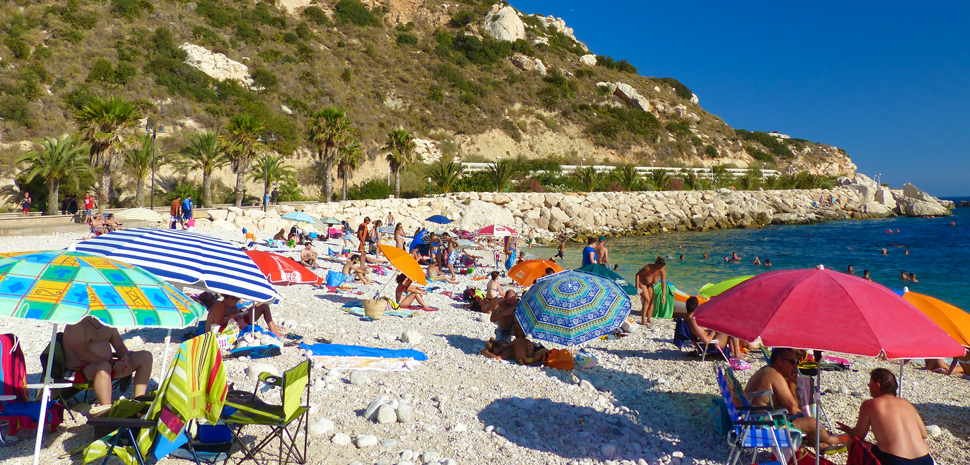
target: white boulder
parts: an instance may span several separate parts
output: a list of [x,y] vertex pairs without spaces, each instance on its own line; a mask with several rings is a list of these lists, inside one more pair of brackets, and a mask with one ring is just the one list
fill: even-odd
[[516,10],[509,5],[502,7],[500,3],[492,6],[491,10],[486,14],[483,26],[483,31],[497,40],[504,41],[513,42],[517,40],[526,38],[525,27],[518,15]]
[[225,55],[221,53],[216,53],[200,46],[188,43],[184,43],[180,48],[187,53],[186,64],[201,71],[213,78],[222,81],[229,79],[236,80],[248,88],[252,86],[254,82],[249,73],[248,68],[243,64],[230,59]]
[[579,62],[585,65],[591,66],[595,66],[597,64],[597,60],[595,55],[591,54],[587,54],[579,58]]

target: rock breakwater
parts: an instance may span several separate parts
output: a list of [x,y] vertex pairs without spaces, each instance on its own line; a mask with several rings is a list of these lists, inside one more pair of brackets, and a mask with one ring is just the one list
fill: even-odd
[[557,234],[568,231],[580,234],[632,235],[679,231],[760,227],[772,224],[806,224],[831,220],[877,218],[897,215],[918,216],[949,216],[952,202],[939,200],[909,185],[901,190],[865,184],[865,178],[831,189],[752,191],[735,191],[731,190],[569,193],[458,193],[411,199],[388,199],[322,203],[298,206],[280,206],[265,212],[260,210],[233,208],[203,212],[199,225],[223,229],[255,228],[269,233],[295,224],[280,217],[296,208],[317,217],[334,217],[346,220],[355,227],[366,217],[385,221],[389,213],[411,233],[419,226],[426,225],[425,219],[433,215],[443,215],[454,221],[447,228],[473,231],[491,224],[504,224],[524,233],[534,228],[538,240],[552,240]]

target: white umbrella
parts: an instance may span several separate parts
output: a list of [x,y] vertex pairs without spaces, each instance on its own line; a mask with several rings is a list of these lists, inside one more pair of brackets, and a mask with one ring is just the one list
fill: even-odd
[[119,220],[130,221],[138,221],[161,222],[167,221],[160,214],[152,210],[144,208],[130,208],[114,214],[115,218]]

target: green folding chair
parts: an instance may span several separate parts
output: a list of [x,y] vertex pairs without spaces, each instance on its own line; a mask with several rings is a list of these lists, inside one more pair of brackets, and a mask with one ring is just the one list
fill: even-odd
[[[223,422],[230,427],[235,441],[242,449],[245,455],[236,463],[241,463],[249,459],[258,464],[256,457],[263,449],[275,439],[279,439],[279,448],[278,459],[280,464],[288,463],[292,456],[298,464],[305,464],[308,441],[308,428],[309,422],[306,418],[306,413],[309,409],[302,401],[304,392],[309,403],[309,380],[312,364],[308,359],[279,376],[263,373],[259,374],[259,381],[253,392],[231,391],[227,400],[223,418]],[[271,427],[271,433],[251,447],[247,447],[241,439],[241,430],[248,425],[262,425]],[[281,405],[273,405],[262,401],[255,395],[263,384],[281,389]],[[296,441],[302,425],[304,436],[304,445],[301,452]],[[289,426],[294,425],[295,434],[291,432]],[[285,460],[282,454],[286,451]],[[236,410],[230,414],[231,408]]]

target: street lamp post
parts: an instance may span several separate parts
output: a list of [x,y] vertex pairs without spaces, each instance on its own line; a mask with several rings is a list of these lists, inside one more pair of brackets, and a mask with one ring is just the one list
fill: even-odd
[[156,137],[157,133],[164,133],[164,126],[160,124],[158,119],[150,118],[146,120],[146,135],[150,135],[152,140],[152,160],[151,175],[152,179],[150,197],[151,195],[150,203],[150,207],[153,211],[154,206],[155,188],[156,151]]
[[[269,198],[268,185],[269,187],[269,175],[268,164],[264,168],[264,184],[263,207],[263,211],[267,212],[268,208]],[[257,138],[257,142],[261,142],[268,147],[269,143],[277,140],[274,133],[263,133]]]
[[430,177],[428,177],[429,187],[429,198],[432,194],[432,178]]
[[584,168],[585,158],[582,158],[581,161],[581,169],[583,169]]
[[877,177],[876,181],[877,183],[877,187],[881,187],[881,173],[880,173],[876,175]]

